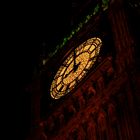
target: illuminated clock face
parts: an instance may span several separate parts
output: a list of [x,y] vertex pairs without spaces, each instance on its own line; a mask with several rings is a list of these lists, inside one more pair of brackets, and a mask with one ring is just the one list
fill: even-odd
[[70,53],[70,54],[60,67],[57,72],[52,82],[50,90],[51,97],[55,99],[58,99],[63,96],[70,92],[71,90],[75,88],[80,81],[85,77],[91,68],[94,64],[99,54],[102,43],[101,39],[97,38],[91,38],[84,42],[76,48],[75,49],[75,50]]

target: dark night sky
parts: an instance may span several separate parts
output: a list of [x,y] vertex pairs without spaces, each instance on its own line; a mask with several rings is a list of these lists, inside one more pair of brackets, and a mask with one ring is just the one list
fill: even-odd
[[[17,6],[8,6],[11,8],[7,8],[7,16],[5,21],[6,23],[6,32],[5,32],[7,36],[6,41],[8,45],[8,48],[5,48],[7,53],[9,57],[8,58],[10,61],[9,65],[6,67],[8,71],[8,83],[10,84],[10,88],[9,97],[7,101],[8,110],[8,116],[12,119],[9,119],[10,123],[9,129],[14,131],[13,132],[14,139],[23,140],[28,132],[29,131],[31,107],[30,109],[30,95],[25,92],[25,87],[31,83],[32,74],[34,69],[38,64],[38,60],[41,53],[42,55],[44,48],[47,54],[67,32],[70,28],[71,3],[72,2],[50,1],[51,2],[37,3],[21,3]],[[42,45],[45,44],[45,46]]]
[[57,2],[52,1],[48,3],[31,3],[27,5],[22,5],[16,8],[10,13],[10,18],[12,19],[9,19],[10,25],[10,33],[9,35],[11,39],[10,40],[12,43],[12,52],[14,57],[14,64],[19,67],[16,67],[16,68],[20,74],[26,81],[30,76],[32,72],[33,67],[37,65],[39,57],[43,53],[44,49],[47,54],[54,46],[56,46],[60,39],[67,33],[70,28],[71,3],[65,2],[62,3],[61,1]]

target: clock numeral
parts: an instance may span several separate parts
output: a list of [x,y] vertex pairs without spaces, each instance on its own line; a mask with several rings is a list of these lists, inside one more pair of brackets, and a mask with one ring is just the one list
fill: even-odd
[[90,47],[89,52],[92,53],[96,48],[96,47],[93,43]]
[[84,70],[86,73],[90,70],[86,68]]
[[75,79],[76,84],[78,84],[79,81],[77,76]]
[[59,78],[60,76],[57,74],[54,78],[55,80]]
[[69,65],[67,63],[63,63],[62,65],[63,67],[67,67]]
[[64,85],[60,85],[62,86],[58,89],[59,93],[64,87]]
[[57,80],[56,84],[60,84],[62,80],[62,77],[60,75],[57,79]]
[[59,90],[62,84],[62,82],[60,82],[57,84],[56,82],[55,87],[56,88]]
[[71,54],[69,58],[65,61],[66,65],[67,68],[73,60],[73,54]]
[[70,84],[69,88],[70,86],[70,88],[75,85],[76,82],[74,81],[73,80]]
[[91,61],[96,60],[97,56],[98,55],[95,56],[90,58],[89,61]]
[[61,77],[63,75],[66,69],[66,67],[64,67],[60,73]]
[[67,91],[69,89],[69,85],[67,85],[66,88]]
[[69,93],[70,82],[66,87],[66,91],[68,91]]
[[88,51],[91,46],[92,45],[88,45],[84,46],[84,51]]
[[98,46],[95,51],[95,54],[98,55],[100,51],[100,46]]

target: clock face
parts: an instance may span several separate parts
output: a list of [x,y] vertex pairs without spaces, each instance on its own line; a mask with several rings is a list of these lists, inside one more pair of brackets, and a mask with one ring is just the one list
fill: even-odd
[[80,45],[72,52],[70,54],[60,67],[57,72],[52,82],[50,90],[51,97],[55,99],[58,99],[63,96],[70,92],[71,90],[75,88],[80,81],[85,77],[91,68],[94,64],[99,54],[102,43],[101,39],[97,38],[91,38],[84,42]]

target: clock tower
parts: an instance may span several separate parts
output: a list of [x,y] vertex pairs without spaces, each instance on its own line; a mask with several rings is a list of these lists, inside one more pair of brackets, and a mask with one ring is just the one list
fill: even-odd
[[93,3],[92,1],[88,0],[85,4],[81,4],[80,10],[77,10],[75,15],[73,15],[73,25],[81,20],[77,26],[73,26],[74,28],[50,54],[44,59],[40,65],[40,71],[35,74],[33,82],[31,85],[30,90],[32,96],[31,135],[28,140],[113,140],[138,140],[140,128],[137,110],[135,100],[135,88],[136,80],[134,54],[134,39],[130,32],[129,27],[127,13],[125,6],[125,2],[122,0],[115,1],[107,0],[98,0]]

